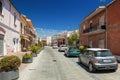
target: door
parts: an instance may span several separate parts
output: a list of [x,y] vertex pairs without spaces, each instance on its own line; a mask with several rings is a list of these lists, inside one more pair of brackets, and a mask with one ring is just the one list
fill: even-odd
[[102,39],[103,40],[99,40],[99,48],[104,48],[104,40]]
[[2,35],[0,35],[0,55],[3,55],[4,51],[4,44],[3,39],[4,41],[4,36]]

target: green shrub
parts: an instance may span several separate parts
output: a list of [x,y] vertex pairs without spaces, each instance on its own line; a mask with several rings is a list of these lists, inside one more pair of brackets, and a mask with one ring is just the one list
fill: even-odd
[[42,47],[32,45],[32,47],[31,45],[28,49],[33,53],[37,53],[41,48]]
[[80,53],[84,53],[87,49],[87,47],[85,46],[81,46],[79,47]]
[[37,51],[37,50],[36,46],[33,45],[28,48],[32,53],[36,53]]
[[27,53],[23,55],[23,58],[32,58],[33,57],[32,54],[29,54]]
[[6,71],[17,70],[21,63],[21,61],[19,57],[13,55],[11,56],[6,56],[0,60],[0,71]]

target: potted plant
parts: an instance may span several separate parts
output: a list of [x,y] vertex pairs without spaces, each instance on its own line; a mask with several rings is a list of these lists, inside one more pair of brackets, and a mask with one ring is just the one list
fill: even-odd
[[0,61],[0,80],[14,80],[18,78],[19,78],[19,69],[18,69],[21,63],[21,61],[19,57],[12,55],[11,56],[7,56],[3,57]]
[[37,46],[36,45],[37,54],[39,54],[41,50],[41,47]]
[[37,46],[32,45],[32,46],[29,47],[29,49],[32,53],[33,57],[37,57]]
[[22,58],[22,63],[32,63],[33,62],[33,58],[32,54],[26,53],[25,53]]

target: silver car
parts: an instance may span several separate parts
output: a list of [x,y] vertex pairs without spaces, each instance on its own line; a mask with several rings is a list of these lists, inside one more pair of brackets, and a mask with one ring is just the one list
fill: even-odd
[[57,45],[53,45],[52,47],[53,49],[57,49],[59,47]]
[[115,72],[117,70],[118,66],[117,60],[116,60],[115,56],[113,56],[109,49],[94,48],[89,48],[85,51],[87,52],[82,53],[84,54],[81,53],[78,58],[78,62],[83,64],[87,66],[88,66],[90,72],[95,72],[97,70],[113,70]]

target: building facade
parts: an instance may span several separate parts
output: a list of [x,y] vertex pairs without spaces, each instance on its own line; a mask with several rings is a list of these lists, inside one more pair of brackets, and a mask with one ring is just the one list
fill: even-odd
[[30,42],[29,38],[26,33],[30,31],[28,31],[29,29],[29,27],[27,25],[27,17],[26,16],[21,14],[21,27],[20,30],[21,28],[20,33],[21,42],[20,40],[21,44],[21,51],[27,50],[28,46],[29,41]]
[[0,0],[0,55],[3,56],[11,53],[15,53],[19,51],[20,51],[20,13],[18,11],[10,1],[11,0]]
[[117,54],[120,55],[120,49],[119,51],[120,43],[119,45],[120,39],[120,32],[119,34],[120,30],[120,11],[117,9],[120,9],[119,3],[120,5],[120,0],[115,0],[113,1],[107,5],[105,6],[101,6],[99,7],[84,19],[84,20],[80,25],[80,41],[82,45],[90,45],[88,46],[96,48],[98,47],[103,48],[107,48],[111,50],[113,54]]
[[47,44],[48,45],[50,46],[51,44],[51,38],[52,40],[51,36],[47,37],[46,36]]
[[[22,26],[23,25],[21,25],[22,27],[21,28],[21,29],[23,33],[21,34],[24,36],[21,36],[22,40],[21,38],[22,49],[24,49],[24,48],[28,50],[28,47],[32,45],[36,45],[37,41],[37,34],[34,26],[31,20],[24,16],[23,17],[25,18],[26,24]],[[23,30],[23,28],[24,28],[24,29]],[[24,43],[25,43],[25,44],[24,45]]]

